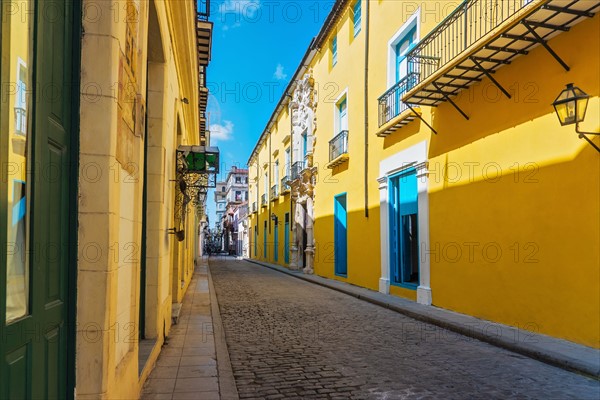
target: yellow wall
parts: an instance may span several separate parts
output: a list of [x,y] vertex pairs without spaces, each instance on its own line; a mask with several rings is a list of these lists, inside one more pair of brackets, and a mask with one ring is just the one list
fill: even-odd
[[[98,10],[99,20],[83,19],[84,36],[82,40],[81,153],[82,176],[79,183],[79,250],[78,275],[76,389],[78,398],[138,399],[143,384],[152,369],[171,324],[172,303],[181,301],[192,277],[196,247],[197,220],[190,204],[185,225],[186,239],[180,243],[167,230],[175,226],[175,158],[177,145],[194,145],[199,143],[197,52],[195,3],[155,1],[155,24],[149,21],[151,1],[123,1],[116,9],[110,3],[94,4],[89,9]],[[154,349],[140,376],[138,363],[139,347],[140,280],[142,235],[146,235],[146,338],[155,340]],[[134,57],[132,72],[134,88],[129,99],[122,97],[128,77],[124,75],[124,58],[128,31],[133,39]],[[147,229],[142,232],[144,168],[144,115],[147,109],[148,168]],[[141,117],[132,126],[128,120],[131,107],[137,107],[135,115]],[[100,257],[91,259],[85,249],[100,249]],[[115,18],[115,14],[129,17],[134,9],[139,18]],[[101,173],[99,179],[85,171]],[[190,101],[186,106],[180,99],[185,97]]]
[[[583,130],[599,131],[599,53],[590,49],[600,49],[600,17],[586,20],[551,40],[550,44],[572,69],[567,73],[541,46],[498,70],[494,77],[513,93],[513,99],[504,98],[487,79],[462,92],[455,102],[471,117],[467,122],[448,102],[434,108],[422,107],[423,118],[432,123],[439,135],[434,135],[421,121],[416,120],[385,138],[378,138],[378,97],[387,90],[388,41],[415,10],[413,2],[371,2],[368,103],[368,219],[365,215],[364,57],[366,5],[363,1],[362,31],[354,39],[351,13],[347,9],[311,63],[319,97],[316,115],[317,125],[314,161],[318,168],[318,178],[315,190],[315,274],[376,290],[381,274],[379,172],[379,162],[422,141],[427,143],[429,166],[428,184],[430,249],[421,249],[422,256],[429,250],[433,305],[599,348],[600,340],[597,328],[600,323],[600,255],[599,198],[600,165],[597,152],[575,134],[573,126],[561,128],[550,104],[567,83],[573,82],[592,96]],[[335,277],[333,259],[333,196],[345,192],[348,204],[348,278]],[[329,158],[328,141],[338,133],[334,131],[335,100],[348,89],[349,133],[349,161],[332,170],[326,168]],[[458,5],[443,1],[435,6],[421,8],[420,39]],[[262,174],[262,165],[269,160],[268,134],[263,136],[265,144],[251,157],[251,164],[257,160]],[[259,226],[258,247],[261,260],[263,222],[268,215],[266,211],[252,216],[252,230],[258,219]],[[338,35],[338,63],[332,67],[330,44],[333,33]],[[391,294],[416,299],[416,291],[390,286]],[[270,210],[280,214],[280,204],[290,209],[287,199]],[[256,170],[255,164],[250,170],[251,183]],[[495,256],[496,249],[501,249],[503,255]],[[262,176],[257,185],[262,192]]]
[[[288,174],[285,167],[285,150],[290,147],[290,132],[291,124],[289,111],[286,105],[277,116],[271,130],[271,134],[267,135],[263,144],[249,165],[249,173],[250,235],[250,252],[251,258],[286,266],[284,253],[285,249],[284,238],[285,214],[290,213],[290,227],[293,217],[291,210],[291,200],[289,192],[283,194],[281,186],[281,179]],[[261,197],[264,193],[265,172],[267,171],[269,192],[267,194],[268,202],[266,207],[261,207]],[[270,218],[274,213],[278,219],[277,261],[275,261],[275,222]],[[267,257],[264,257],[264,224],[267,220]],[[274,198],[270,198],[270,188],[277,183],[279,195]],[[254,251],[254,244],[255,240],[254,229],[258,224],[257,257]],[[275,182],[275,161],[279,161],[279,180]],[[252,213],[252,205],[256,201],[258,213]]]

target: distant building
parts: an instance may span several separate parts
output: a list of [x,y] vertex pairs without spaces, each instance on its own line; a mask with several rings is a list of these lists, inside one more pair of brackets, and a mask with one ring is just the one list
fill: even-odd
[[232,255],[239,255],[237,242],[238,224],[236,217],[239,213],[239,209],[244,208],[247,216],[248,188],[248,170],[233,167],[227,176],[226,185],[226,212],[222,217],[223,239],[223,250]]
[[226,209],[227,202],[226,197],[227,193],[226,190],[227,182],[217,182],[214,197],[216,213],[215,227],[221,226],[221,222]]

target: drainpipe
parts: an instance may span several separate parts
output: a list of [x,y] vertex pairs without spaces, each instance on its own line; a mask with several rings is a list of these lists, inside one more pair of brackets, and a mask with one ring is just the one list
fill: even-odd
[[369,202],[368,193],[368,165],[369,127],[369,96],[368,88],[369,78],[369,67],[368,69],[369,61],[369,37],[370,1],[366,0],[365,31],[365,70],[364,99],[364,114],[365,122],[364,139],[365,143],[364,148],[364,182],[365,204],[365,217],[369,218],[368,200]]

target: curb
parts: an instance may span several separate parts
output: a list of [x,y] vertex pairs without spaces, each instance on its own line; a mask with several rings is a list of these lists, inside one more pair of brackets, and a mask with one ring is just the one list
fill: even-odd
[[556,367],[587,376],[596,380],[600,380],[600,350],[544,335],[531,332],[443,309],[432,306],[424,306],[408,300],[384,294],[343,282],[289,270],[283,267],[246,258],[245,261],[271,269],[305,281],[338,291],[356,298],[394,311],[419,321],[431,324],[448,330],[537,360]]
[[239,396],[233,373],[224,330],[215,289],[212,278],[209,259],[207,261],[207,273],[210,296],[211,310],[213,325],[213,332],[214,338],[218,372],[219,391],[221,399],[234,400],[239,400]]

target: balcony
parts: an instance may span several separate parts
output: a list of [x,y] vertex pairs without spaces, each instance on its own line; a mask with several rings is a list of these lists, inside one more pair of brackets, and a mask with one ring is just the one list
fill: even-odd
[[403,127],[415,119],[420,110],[416,109],[411,110],[406,104],[401,101],[402,96],[410,89],[414,87],[415,83],[418,79],[418,75],[412,72],[395,84],[389,89],[378,99],[379,119],[379,127],[380,129],[376,136],[384,137]]
[[416,75],[414,85],[407,90],[401,99],[404,103],[428,106],[436,106],[443,102],[447,101],[468,120],[468,116],[451,100],[458,93],[486,77],[507,97],[511,97],[510,93],[492,75],[501,67],[509,64],[520,55],[524,55],[541,44],[566,71],[569,67],[551,48],[547,42],[555,36],[569,29],[586,18],[591,18],[600,6],[600,2],[577,0],[572,1],[556,0],[466,0],[415,46],[408,54],[408,69]]
[[303,159],[302,161],[298,161],[292,164],[291,169],[291,179],[292,181],[300,178],[301,177],[301,173],[305,168],[306,163]]
[[276,184],[275,185],[271,187],[270,193],[270,197],[272,201],[277,200],[279,196],[279,186],[280,185]]
[[349,158],[348,153],[348,131],[344,130],[334,137],[329,143],[329,163],[327,164],[327,168],[332,169],[348,161]]
[[261,206],[263,207],[267,207],[268,204],[267,199],[267,194],[262,194],[261,197]]
[[284,176],[281,181],[281,193],[284,194],[289,193],[291,189],[289,184],[290,180],[289,176]]
[[207,66],[211,58],[212,38],[213,23],[208,20],[210,15],[210,0],[199,0],[197,3],[197,15],[196,28],[198,51],[198,62],[199,66]]

